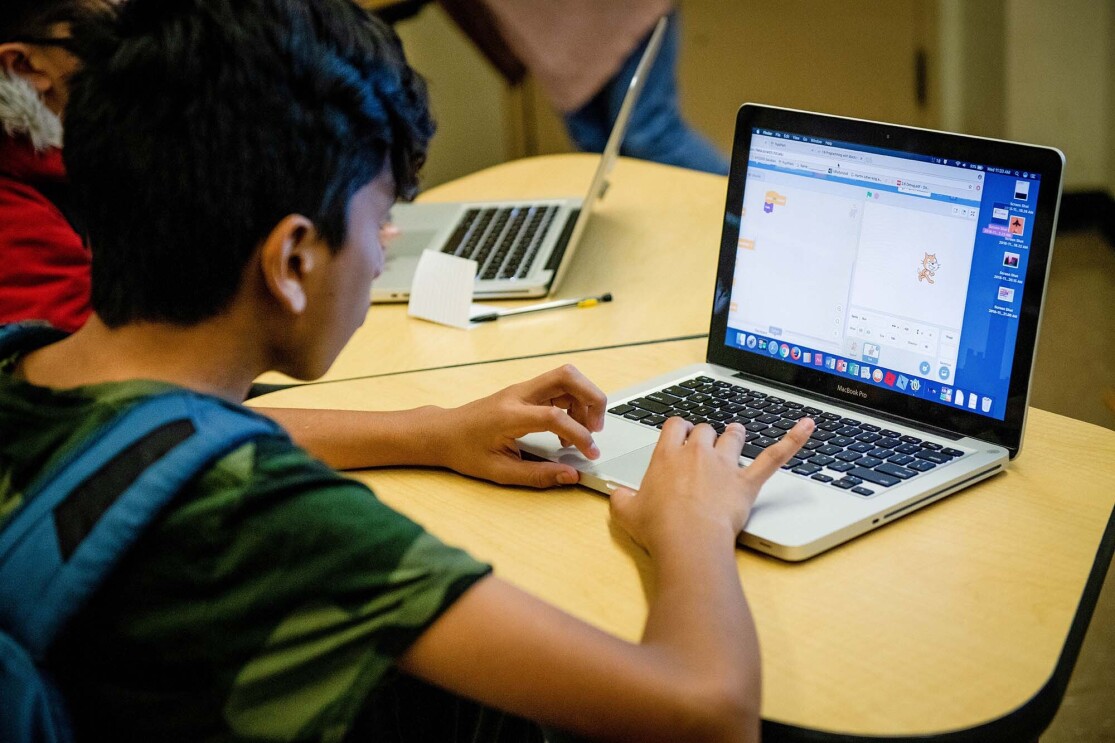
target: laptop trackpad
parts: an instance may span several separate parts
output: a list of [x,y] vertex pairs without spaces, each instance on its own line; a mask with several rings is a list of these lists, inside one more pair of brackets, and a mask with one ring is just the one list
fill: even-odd
[[[646,449],[645,461],[648,461],[658,437],[659,431],[643,425],[607,416],[604,430],[593,435],[594,440],[601,452],[601,456],[596,460],[588,460],[573,447],[561,447],[556,435],[546,432],[528,434],[519,440],[521,448],[544,459],[566,463],[581,471],[594,472],[603,470],[611,474],[613,463],[631,453]],[[636,483],[642,479],[639,473]]]
[[410,227],[400,231],[400,233],[389,242],[386,252],[388,264],[392,261],[393,256],[416,256],[429,246],[439,231],[434,229],[423,229]]

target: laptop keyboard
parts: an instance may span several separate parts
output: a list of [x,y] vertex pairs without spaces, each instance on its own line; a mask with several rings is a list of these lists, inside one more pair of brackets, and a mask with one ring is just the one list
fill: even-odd
[[548,227],[559,207],[552,205],[523,205],[519,206],[468,209],[441,251],[478,262],[477,277],[481,279],[509,279],[526,277],[542,243]]
[[693,423],[709,423],[719,434],[732,422],[742,423],[747,432],[742,455],[754,459],[768,446],[775,443],[803,417],[812,417],[816,423],[814,433],[798,453],[782,469],[866,497],[963,456],[965,452],[821,409],[707,376],[698,376],[610,408],[609,413],[659,429],[669,417],[679,416]]

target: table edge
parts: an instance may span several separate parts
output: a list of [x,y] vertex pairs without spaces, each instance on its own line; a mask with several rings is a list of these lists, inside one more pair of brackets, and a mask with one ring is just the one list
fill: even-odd
[[863,741],[878,743],[984,743],[988,741],[1036,741],[1051,723],[1060,706],[1077,660],[1115,552],[1115,507],[1113,507],[1099,545],[1098,550],[1059,657],[1050,676],[1042,687],[1026,702],[1000,717],[968,728],[928,734],[890,736],[862,735],[812,729],[766,719],[762,719],[762,736],[767,743],[855,743]]

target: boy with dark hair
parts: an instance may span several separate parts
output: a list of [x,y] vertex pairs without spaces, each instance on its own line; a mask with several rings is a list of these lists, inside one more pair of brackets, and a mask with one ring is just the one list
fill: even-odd
[[[738,579],[733,546],[760,486],[808,437],[811,424],[804,420],[746,470],[737,466],[745,431],[734,423],[718,438],[710,426],[669,420],[642,488],[613,494],[612,516],[649,552],[656,582],[643,639],[638,645],[608,636],[511,587],[464,553],[447,546],[280,436],[257,439],[222,458],[195,479],[153,524],[52,646],[48,664],[68,699],[81,739],[240,740],[444,739],[459,724],[418,680],[518,715],[590,736],[636,740],[752,740],[758,737],[759,659],[754,630]],[[26,485],[101,425],[147,397],[177,386],[237,403],[260,372],[274,369],[303,379],[321,375],[365,316],[370,283],[384,265],[379,233],[396,198],[411,193],[431,130],[423,90],[391,32],[345,0],[132,0],[90,48],[67,109],[66,160],[93,247],[93,315],[80,330],[51,344],[0,359],[0,523],[21,507]],[[574,482],[572,469],[519,462],[516,437],[547,429],[596,457],[591,433],[602,428],[605,397],[573,368],[565,367],[453,411],[429,408],[378,417],[370,453],[345,428],[345,412],[322,413],[344,439],[320,442],[334,462],[443,465],[499,481]]]

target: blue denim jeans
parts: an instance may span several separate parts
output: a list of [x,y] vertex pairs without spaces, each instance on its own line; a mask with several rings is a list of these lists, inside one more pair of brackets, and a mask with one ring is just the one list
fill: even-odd
[[[678,14],[675,10],[671,15],[662,46],[646,80],[645,86],[633,112],[621,149],[622,155],[719,174],[728,174],[728,160],[711,142],[691,128],[681,115],[677,96],[676,67],[679,41]],[[567,132],[577,147],[588,152],[602,152],[632,77],[649,40],[649,36],[634,50],[618,73],[584,106],[564,117]]]

